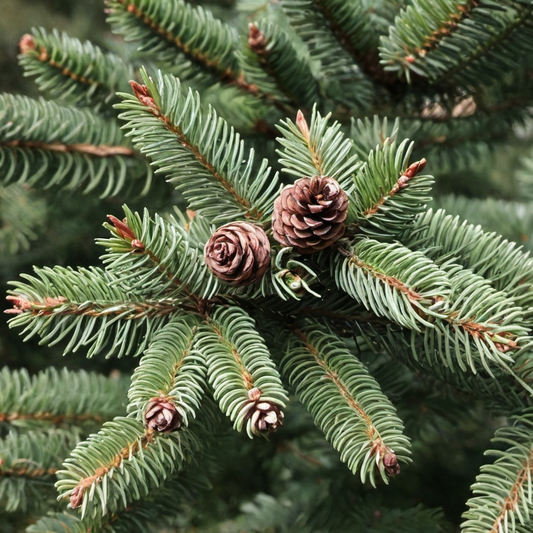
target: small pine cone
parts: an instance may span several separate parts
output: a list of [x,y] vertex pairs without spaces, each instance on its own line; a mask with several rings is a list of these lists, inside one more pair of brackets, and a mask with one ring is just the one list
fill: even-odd
[[244,286],[259,280],[268,268],[270,264],[270,244],[264,230],[258,226],[245,222],[234,222],[221,226],[210,238],[205,247],[204,255],[206,264],[216,276],[228,284],[236,286]]
[[279,426],[283,425],[283,421],[284,415],[279,406],[270,402],[260,402],[256,404],[255,409],[252,413],[251,418],[252,432],[256,434],[262,434],[274,432]]
[[182,418],[175,405],[175,404],[163,397],[151,398],[146,407],[144,416],[145,420],[145,424],[147,428],[158,432],[170,433],[172,431],[180,429],[182,424]]
[[244,420],[251,420],[252,432],[257,435],[264,435],[275,431],[279,426],[283,425],[283,421],[284,415],[279,406],[269,401],[261,401],[261,390],[254,388],[248,392],[249,400],[249,407]]
[[391,477],[400,473],[401,469],[395,454],[390,452],[383,457],[383,462],[387,475]]
[[301,178],[292,185],[285,187],[275,202],[272,219],[273,237],[284,246],[292,246],[296,252],[304,254],[322,250],[330,246],[344,234],[348,203],[348,198],[335,179],[324,176],[316,176],[309,178]]
[[70,507],[73,509],[79,508],[82,505],[85,489],[83,486],[79,485],[72,490],[70,497]]

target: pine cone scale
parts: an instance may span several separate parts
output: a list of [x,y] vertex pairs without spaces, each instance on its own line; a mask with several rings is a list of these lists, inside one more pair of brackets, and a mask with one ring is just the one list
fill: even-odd
[[301,239],[305,239],[313,236],[314,232],[310,230],[303,231],[296,228],[293,228],[293,230],[296,236]]
[[[300,215],[294,214],[292,214],[289,219],[289,223],[295,228],[301,230],[305,230],[309,228],[309,227],[313,227],[312,225],[307,223],[305,219],[305,218]],[[312,222],[317,224],[314,225],[320,225],[320,222],[314,221],[314,219]]]
[[302,216],[303,220],[306,225],[306,227],[317,228],[315,227],[320,227],[323,223],[323,222],[312,218],[307,216]]

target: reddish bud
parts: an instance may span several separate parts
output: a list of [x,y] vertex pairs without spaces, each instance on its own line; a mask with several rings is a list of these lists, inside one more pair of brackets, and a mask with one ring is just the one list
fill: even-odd
[[509,341],[509,343],[507,344],[496,342],[495,341],[494,345],[499,352],[504,353],[514,349],[518,349],[518,347],[517,343],[513,341]]
[[132,249],[133,248],[137,250],[144,250],[145,248],[145,246],[143,242],[137,239],[133,239],[131,242]]
[[416,59],[414,56],[410,55],[406,56],[405,57],[405,61],[412,64],[413,63],[417,60]]
[[256,387],[251,389],[248,392],[248,396],[251,401],[255,402],[259,400],[261,396],[261,391]]
[[150,94],[146,85],[142,85],[133,80],[129,82],[133,90],[134,94],[141,103],[146,106],[158,110],[158,108]]
[[54,298],[52,297],[46,297],[44,303],[47,307],[54,307],[62,305],[63,303],[67,301],[67,298],[66,298],[62,296],[59,296]]
[[418,174],[419,173],[423,170],[427,162],[425,158],[424,158],[419,161],[412,164],[408,167],[404,173],[404,176],[411,178]]
[[73,509],[80,507],[83,501],[83,497],[84,495],[85,489],[83,486],[79,485],[75,487],[71,493],[70,498],[70,507]]
[[250,24],[249,29],[248,41],[248,45],[253,52],[260,55],[266,53],[266,38],[264,33],[254,24]]
[[31,34],[24,34],[20,40],[19,43],[19,48],[21,53],[23,54],[27,54],[27,53],[36,49],[36,44],[34,38]]
[[297,114],[296,123],[303,135],[306,140],[309,140],[310,134],[309,127],[303,114],[300,110],[299,110]]
[[398,190],[399,189],[405,188],[408,184],[409,180],[412,179],[408,176],[404,175],[402,175],[399,179],[397,183]]
[[13,296],[10,295],[6,297],[7,300],[13,302],[13,309],[8,309],[4,311],[7,314],[20,314],[27,310],[31,309],[31,303],[23,297]]
[[131,229],[127,226],[127,220],[121,221],[113,215],[107,215],[107,218],[112,222],[121,238],[131,240],[135,240],[135,235]]
[[422,171],[426,164],[426,160],[423,159],[410,165],[400,177],[391,192],[392,194],[396,194],[399,190],[404,188],[408,186],[410,179],[417,175],[421,171]]

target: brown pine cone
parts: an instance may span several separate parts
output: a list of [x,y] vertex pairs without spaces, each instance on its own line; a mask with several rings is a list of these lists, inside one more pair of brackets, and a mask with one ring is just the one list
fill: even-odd
[[148,403],[145,410],[145,424],[147,428],[159,432],[169,433],[171,432],[180,429],[182,424],[182,416],[178,411],[175,404],[163,397],[157,397],[151,399]]
[[348,198],[335,179],[324,176],[316,176],[309,178],[301,178],[292,185],[285,187],[275,202],[272,219],[273,237],[284,246],[292,246],[296,252],[303,254],[310,253],[324,249],[343,236],[345,229],[345,221],[347,214]]
[[269,401],[261,401],[261,391],[257,388],[253,388],[248,392],[249,400],[249,404],[248,409],[244,417],[245,420],[251,420],[252,432],[257,435],[264,435],[275,431],[279,426],[283,425],[284,414],[279,406]]
[[210,238],[206,245],[204,255],[206,264],[216,276],[228,284],[236,286],[244,286],[259,280],[268,268],[270,263],[270,244],[264,230],[258,226],[245,222],[234,222],[221,226]]
[[400,474],[401,469],[396,456],[393,452],[390,452],[385,455],[383,459],[383,463],[385,468],[385,472],[386,472],[388,476],[392,476]]

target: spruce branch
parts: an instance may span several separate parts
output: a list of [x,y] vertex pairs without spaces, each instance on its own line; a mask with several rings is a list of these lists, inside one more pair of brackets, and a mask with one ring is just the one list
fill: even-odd
[[317,0],[316,4],[324,19],[329,22],[329,26],[343,48],[351,54],[354,59],[358,59],[358,52],[367,52],[376,46],[378,41],[378,36],[374,30],[370,17],[371,13],[371,9],[366,6],[364,2],[356,2],[350,1],[342,3],[337,0]]
[[132,502],[125,508],[102,517],[94,519],[86,517],[82,520],[71,512],[49,513],[34,524],[27,528],[28,533],[63,533],[67,531],[74,533],[86,533],[90,531],[108,531],[114,533],[130,533],[134,531],[146,531],[156,523],[160,526],[172,524],[177,511],[197,503],[196,499],[201,491],[205,492],[209,488],[206,476],[194,463],[184,471],[178,473],[178,478],[172,477],[164,481],[162,485],[150,493],[146,498]]
[[[52,426],[77,426],[81,428],[94,427],[115,416],[123,413],[125,409],[126,393],[124,380],[109,378],[93,373],[78,371],[58,370],[50,368],[31,377],[26,370],[10,370],[5,367],[0,372],[0,429],[4,425],[21,431],[26,429],[45,428]],[[55,391],[52,396],[49,391]]]
[[289,112],[289,106],[293,108],[300,106],[310,109],[320,98],[318,84],[311,70],[308,60],[297,51],[292,43],[288,34],[281,28],[265,21],[249,24],[248,43],[247,50],[240,55],[246,74],[246,79],[258,87],[260,92],[276,96],[280,103],[287,102],[285,113]]
[[[449,36],[459,28],[459,24],[470,16],[473,9],[479,6],[478,0],[467,0],[460,2],[456,2],[449,0],[439,0],[436,4],[425,0],[418,0],[401,12],[396,21],[395,27],[391,26],[389,37],[383,39],[383,48],[381,53],[386,70],[393,70],[392,65],[398,65],[395,70],[401,65],[409,80],[409,68],[419,73],[414,64],[418,58],[424,58],[427,54],[438,46],[444,38]],[[488,9],[483,5],[481,13]]]
[[456,365],[452,360],[452,352],[460,370],[465,371],[469,368],[475,374],[480,363],[487,374],[494,377],[492,366],[498,366],[512,373],[514,358],[530,348],[532,339],[528,337],[529,330],[522,323],[523,311],[503,292],[494,290],[484,278],[456,265],[444,265],[444,269],[448,274],[451,284],[448,309],[441,310],[444,320],[435,321],[435,329],[424,331],[424,344],[435,348],[435,356],[441,357],[441,363],[452,368]]
[[492,79],[492,75],[500,71],[499,58],[504,58],[515,45],[520,57],[533,47],[530,15],[533,8],[527,3],[515,2],[511,0],[499,3],[470,1],[456,3],[450,0],[439,0],[437,10],[434,2],[420,0],[402,12],[390,30],[389,36],[382,39],[381,58],[386,70],[401,71],[410,79],[410,71],[428,78],[435,84],[449,83],[449,79],[464,87],[478,85]]
[[0,95],[0,166],[5,184],[16,179],[17,183],[39,184],[47,188],[58,185],[68,189],[84,187],[84,193],[103,186],[101,197],[116,195],[121,189],[141,186],[145,193],[151,177],[148,167],[128,145],[114,120],[104,120],[90,111],[60,106],[54,103],[20,96]]
[[[451,195],[441,195],[434,205],[444,210],[450,215],[459,217],[468,220],[471,224],[482,225],[485,232],[497,232],[504,238],[523,246],[524,252],[531,249],[531,229],[533,225],[533,204],[524,201],[489,198],[476,198],[468,199],[467,197],[450,194]],[[509,214],[504,219],[500,214],[504,212]],[[520,195],[527,192],[520,191]]]
[[462,528],[467,533],[482,531],[511,533],[513,531],[519,531],[519,525],[527,528],[532,510],[532,485],[531,476],[533,469],[533,438],[531,417],[530,409],[514,417],[512,426],[498,429],[492,443],[505,446],[504,450],[490,450],[485,454],[497,457],[494,464],[484,465],[472,486],[473,496],[467,503],[469,510],[464,513]]
[[97,268],[75,270],[58,267],[52,269],[35,269],[36,276],[23,275],[28,283],[14,282],[16,288],[8,298],[14,303],[14,308],[7,311],[15,315],[10,322],[10,327],[24,327],[22,333],[27,339],[37,335],[41,337],[41,343],[51,345],[59,343],[64,339],[69,339],[64,354],[87,346],[89,357],[107,348],[107,356],[140,355],[149,344],[152,334],[165,324],[170,315],[183,313],[180,309],[183,300],[167,299],[144,300],[121,288],[121,280],[112,274]]
[[508,297],[523,310],[523,325],[532,327],[531,306],[533,302],[532,258],[515,243],[509,241],[494,233],[487,233],[479,226],[471,224],[457,216],[448,215],[444,210],[429,210],[418,217],[413,228],[407,231],[401,241],[413,248],[424,250],[424,253],[438,263],[445,261],[455,262],[483,277],[498,291],[504,291]]
[[348,235],[360,232],[381,240],[388,240],[399,237],[409,226],[413,225],[415,217],[424,210],[431,198],[429,195],[433,182],[432,176],[420,174],[426,163],[426,159],[410,164],[408,162],[414,145],[406,139],[397,146],[395,141],[386,140],[371,151],[366,162],[356,173],[353,180],[354,193],[349,207]]
[[205,358],[207,365],[209,382],[221,409],[234,422],[234,428],[239,431],[245,426],[249,437],[264,434],[277,428],[275,424],[268,428],[263,427],[260,423],[263,411],[268,418],[268,413],[275,412],[277,416],[269,418],[281,421],[283,417],[280,410],[289,400],[283,387],[277,370],[263,339],[256,330],[252,318],[243,310],[237,307],[219,307],[206,316],[206,324],[201,328],[196,347]]
[[154,398],[162,398],[173,405],[179,415],[181,423],[186,427],[189,423],[189,419],[195,418],[207,385],[205,363],[202,357],[194,351],[193,347],[196,342],[199,320],[192,317],[176,317],[160,330],[145,353],[132,377],[132,383],[128,394],[129,398],[128,412],[138,419],[144,419],[147,404]]
[[69,531],[69,533],[87,533],[87,527],[75,516],[65,512],[60,513],[49,513],[48,516],[40,518],[36,523],[30,525],[26,530],[29,533],[64,533],[65,531]]
[[[322,75],[318,80],[322,92],[331,100],[356,112],[363,112],[369,108],[373,97],[373,89],[371,83],[354,62],[349,53],[341,47],[333,28],[328,23],[320,11],[319,5],[331,7],[335,3],[335,11],[349,27],[349,31],[354,31],[354,38],[358,31],[358,27],[365,18],[360,16],[362,10],[352,1],[348,5],[332,0],[321,0],[318,6],[314,0],[283,0],[282,7],[295,31],[308,46],[311,57],[320,61]],[[340,15],[344,4],[345,8]],[[348,43],[345,38],[343,42]]]
[[456,65],[440,74],[436,81],[441,83],[444,78],[451,78],[463,86],[472,85],[479,85],[489,71],[491,75],[498,73],[499,69],[491,66],[500,58],[508,55],[508,50],[520,47],[521,52],[519,58],[533,50],[533,25],[531,18],[533,7],[528,2],[524,3],[511,1],[504,20],[497,34],[491,36],[485,43],[477,38],[471,38],[469,42],[476,45],[470,53],[467,61],[462,66]]
[[[438,362],[440,357],[444,361],[447,354],[456,355],[445,343],[441,342],[441,347],[432,344],[423,336],[391,326],[385,326],[361,321],[356,324],[359,333],[371,346],[378,346],[400,362],[419,373],[434,376],[438,381],[450,384],[458,390],[466,392],[477,398],[481,399],[487,407],[497,412],[512,413],[531,405],[531,397],[529,392],[521,385],[517,381],[513,374],[494,365],[492,369],[493,378],[485,371],[475,373],[458,371],[453,364],[444,365]],[[527,354],[517,357],[515,367],[522,363],[521,358],[527,359]],[[514,374],[522,373],[515,369]],[[464,351],[463,347],[459,345],[460,350]],[[420,356],[425,353],[425,357]]]
[[[236,35],[231,27],[214,18],[210,12],[198,7],[194,7],[180,0],[174,0],[161,4],[150,4],[147,10],[142,0],[107,0],[108,21],[116,33],[124,34],[129,41],[141,41],[140,50],[146,51],[160,52],[160,60],[165,61],[175,60],[175,51],[180,52],[198,67],[212,71],[222,78],[233,75],[236,68],[236,61],[233,54],[237,41]],[[208,32],[210,39],[206,39],[203,32]]]
[[182,0],[171,0],[163,4],[148,5],[141,0],[109,0],[107,3],[109,15],[108,20],[115,32],[123,35],[128,41],[140,41],[139,50],[159,64],[177,66],[180,79],[199,86],[219,81],[226,85],[234,86],[245,93],[258,98],[287,112],[287,105],[274,94],[262,91],[258,85],[248,80],[237,59],[238,39],[232,27],[217,19],[208,11],[199,6],[193,6]]
[[[188,200],[190,209],[197,211],[211,222],[227,222],[244,219],[265,223],[271,211],[271,195],[278,187],[277,175],[272,176],[267,160],[263,160],[259,169],[254,169],[254,153],[252,149],[245,160],[244,144],[239,135],[223,119],[218,117],[214,109],[209,108],[206,117],[202,112],[198,95],[189,90],[187,95],[183,94],[178,79],[159,73],[155,81],[151,79],[143,71],[142,76],[146,85],[132,84],[135,96],[123,95],[124,102],[116,107],[126,110],[120,117],[127,121],[125,128],[130,130],[135,144],[152,159],[159,172],[164,172]],[[225,207],[221,211],[221,201]]]
[[450,282],[444,271],[440,269],[429,259],[419,252],[414,252],[396,243],[385,244],[366,237],[355,242],[353,247],[345,248],[339,244],[337,254],[332,254],[330,261],[330,274],[337,286],[377,315],[386,317],[394,322],[414,331],[420,331],[423,326],[433,328],[431,317],[442,317],[442,310],[446,305],[450,290]]
[[58,429],[45,431],[31,431],[21,434],[10,432],[5,439],[0,440],[0,502],[7,512],[24,511],[39,509],[52,500],[51,490],[55,479],[55,475],[64,459],[80,439],[77,431]]
[[98,110],[104,110],[115,101],[115,92],[126,89],[128,80],[132,78],[133,70],[119,56],[106,52],[89,42],[82,43],[78,40],[59,33],[55,29],[50,35],[42,28],[34,28],[31,34],[24,35],[20,42],[20,63],[24,67],[26,76],[36,77],[36,81],[41,91],[66,104],[92,107]]
[[315,0],[314,4],[323,18],[341,48],[347,52],[354,62],[370,80],[388,86],[400,84],[398,78],[390,73],[385,71],[380,63],[376,49],[379,42],[380,33],[376,29],[376,25],[372,15],[374,7],[365,2],[354,0]]
[[153,219],[146,209],[142,217],[123,206],[126,217],[123,222],[113,216],[109,217],[114,226],[107,226],[115,236],[108,239],[99,239],[97,243],[107,248],[107,252],[102,258],[107,270],[115,275],[128,290],[152,299],[170,299],[182,297],[192,297],[192,306],[196,297],[210,299],[219,289],[221,285],[206,266],[203,259],[203,243],[196,242],[187,229],[181,225],[172,217],[166,220],[156,214]]
[[305,327],[295,330],[288,339],[281,365],[282,373],[296,388],[297,397],[311,413],[316,423],[324,433],[326,437],[341,454],[341,461],[346,462],[353,473],[359,472],[362,483],[368,478],[373,487],[379,477],[387,484],[389,477],[400,472],[398,460],[409,461],[409,441],[402,433],[403,425],[396,415],[393,407],[364,367],[331,332],[329,328],[317,321],[306,321]]
[[203,423],[195,422],[191,427],[165,435],[143,427],[141,422],[128,418],[118,417],[104,425],[98,434],[92,435],[76,447],[57,474],[59,479],[56,484],[61,499],[69,499],[71,508],[80,509],[82,519],[86,517],[98,523],[105,515],[114,513],[128,507],[129,503],[145,498],[150,492],[159,487],[174,473],[183,470],[190,462],[194,454],[201,453],[209,443],[209,434],[215,431],[215,421],[205,413]]
[[371,118],[367,117],[363,118],[351,119],[350,132],[349,137],[352,139],[355,152],[361,161],[367,161],[370,156],[378,151],[378,147],[388,142],[393,142],[397,141],[401,131],[403,137],[412,137],[411,132],[407,135],[404,126],[404,121],[397,117],[391,125],[388,118],[375,115]]
[[45,225],[47,218],[46,201],[22,185],[12,184],[6,187],[0,186],[0,253],[5,254],[6,258],[29,249],[31,243],[38,239],[40,229]]
[[344,191],[349,195],[353,187],[352,182],[353,175],[361,165],[355,152],[351,141],[345,137],[338,122],[329,125],[331,113],[323,117],[314,107],[310,126],[301,111],[297,112],[296,123],[289,120],[282,122],[278,128],[283,136],[277,140],[283,147],[278,153],[285,172],[298,177],[310,177],[315,175],[331,177],[338,181]]

